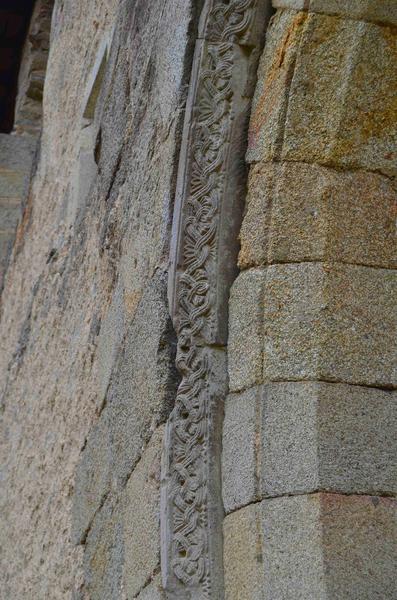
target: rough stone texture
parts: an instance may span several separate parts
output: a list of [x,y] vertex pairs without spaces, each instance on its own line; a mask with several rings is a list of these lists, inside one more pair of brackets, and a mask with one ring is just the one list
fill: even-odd
[[262,307],[263,289],[265,281],[265,273],[260,270],[251,270],[245,273],[241,273],[232,286],[230,297],[229,318],[228,363],[230,391],[234,391],[254,385],[262,381],[263,358],[262,339],[262,324],[263,314]]
[[397,396],[394,392],[349,385],[314,382],[281,382],[269,384],[240,393],[230,395],[226,401],[223,434],[222,472],[224,505],[227,513],[264,497],[308,493],[319,490],[336,492],[390,495],[396,494],[397,468],[396,464],[397,446],[395,433],[397,418]]
[[111,438],[112,463],[112,482],[114,488],[121,487],[152,433],[158,425],[166,420],[174,402],[179,378],[176,373],[175,362],[175,336],[171,325],[166,298],[166,275],[159,270],[153,277],[144,291],[131,324],[126,328],[120,353],[115,362],[113,376],[108,392],[104,417],[108,421]]
[[[265,381],[278,380],[321,379],[357,384],[393,387],[397,382],[395,369],[396,343],[396,312],[394,306],[396,279],[395,271],[349,265],[302,263],[303,264],[274,265],[262,270],[254,269],[240,274],[232,288],[230,306],[229,372],[231,391],[237,391],[261,382],[259,370],[263,358],[263,377]],[[263,334],[263,355],[259,346]]]
[[86,541],[86,549],[84,557],[85,573],[84,585],[80,588],[82,598],[88,598],[92,600],[120,600],[123,587],[123,567],[125,556],[125,541],[123,515],[120,505],[107,501],[94,520]]
[[160,427],[155,431],[145,452],[130,478],[123,493],[124,529],[125,542],[124,540],[125,556],[123,571],[123,585],[127,598],[132,598],[154,577],[160,566],[160,522],[159,505],[161,456],[164,427]]
[[[39,161],[24,216],[20,225],[2,297],[0,370],[2,417],[0,440],[3,484],[0,499],[2,554],[0,567],[2,592],[6,598],[69,598],[83,593],[83,547],[74,548],[71,542],[72,508],[75,477],[82,450],[91,444],[90,430],[113,400],[118,405],[119,415],[113,436],[124,426],[121,386],[111,375],[128,371],[114,364],[123,360],[119,347],[125,337],[136,335],[138,339],[126,341],[126,349],[135,346],[134,373],[149,354],[149,363],[136,382],[129,372],[128,400],[138,402],[144,411],[145,429],[139,439],[129,432],[135,455],[127,455],[126,428],[121,441],[115,436],[110,474],[121,483],[137,462],[154,426],[167,412],[159,396],[165,397],[168,339],[153,330],[169,323],[157,318],[156,306],[165,307],[148,291],[157,286],[155,273],[166,270],[174,178],[179,149],[181,117],[189,68],[187,33],[192,3],[180,0],[126,2],[102,0],[81,3],[56,3],[53,16],[50,52],[43,101],[43,128]],[[114,36],[93,122],[97,132],[91,149],[99,171],[71,224],[68,209],[79,151],[86,93],[90,85],[92,69],[104,38],[108,39],[114,26]],[[110,530],[120,528],[119,517],[107,515],[99,511],[93,521],[108,518],[109,526],[103,522],[103,550],[94,551],[98,561],[111,561],[93,572],[92,588],[102,599],[117,596],[122,557]],[[115,341],[109,344],[107,374],[99,376],[106,359],[106,338],[98,351],[98,335],[115,298]],[[97,544],[88,531],[85,548],[87,557]],[[159,363],[160,379],[148,370]],[[149,298],[149,309],[145,311],[139,301]],[[109,496],[104,506],[114,507],[114,496]],[[2,543],[9,539],[24,540],[19,544]],[[100,485],[94,506],[106,487]],[[93,504],[82,521],[91,519]],[[162,384],[151,398],[156,381]],[[100,459],[100,451],[92,461],[94,467]],[[98,470],[92,478],[102,479]],[[112,570],[118,573],[112,584]]]
[[268,35],[271,39],[268,56],[264,53],[251,121],[248,157],[250,162],[275,158],[294,161],[313,162],[345,168],[361,168],[380,171],[388,175],[396,174],[396,148],[397,127],[395,118],[397,38],[392,28],[375,24],[310,13],[282,11],[276,17]]
[[311,12],[316,12],[334,15],[338,15],[355,19],[360,19],[383,23],[397,24],[397,8],[395,0],[383,0],[379,1],[369,0],[272,0],[272,4],[274,8],[283,8],[299,10],[307,10]]
[[320,489],[346,493],[387,494],[396,494],[397,468],[395,458],[397,454],[397,445],[395,433],[397,417],[397,393],[349,385],[305,382],[272,383],[264,386],[261,439],[261,496],[310,492]]
[[225,596],[226,600],[263,600],[264,573],[263,569],[261,509],[260,504],[254,504],[227,516],[224,522],[224,540]]
[[100,418],[97,424],[91,429],[79,463],[77,464],[72,513],[72,542],[76,544],[82,543],[91,525],[93,518],[100,508],[110,489],[111,473],[111,439],[107,419]]
[[349,496],[333,494],[315,494],[266,500],[261,503],[263,519],[263,556],[265,577],[262,598],[268,600],[278,600],[289,598],[308,600],[330,600],[336,598],[362,599],[369,600],[395,597],[395,569],[396,551],[394,542],[396,531],[396,500],[391,498],[379,498],[375,496]]
[[160,427],[154,433],[147,447],[118,499],[107,496],[93,518],[86,541],[85,564],[85,579],[81,591],[84,597],[94,600],[130,598],[151,598],[149,592],[158,590],[157,582],[150,583],[158,571],[160,558],[159,525],[159,498],[161,449],[164,428]]
[[271,20],[267,31],[264,51],[261,57],[258,72],[258,81],[255,92],[250,120],[247,157],[248,163],[269,160],[280,157],[283,139],[283,130],[289,101],[288,92],[293,75],[302,32],[306,17],[305,13],[296,13],[292,11],[279,11]]
[[[271,20],[261,61],[250,126],[247,159],[251,164],[246,211],[240,236],[239,267],[247,270],[238,276],[230,301],[229,375],[232,393],[226,400],[223,439],[223,495],[226,512],[224,541],[226,598],[273,600],[314,600],[394,598],[396,562],[396,477],[396,342],[396,247],[394,226],[397,122],[396,117],[396,3],[368,1],[274,0],[273,5],[280,8]],[[260,534],[248,515],[261,513],[262,527]],[[259,567],[253,549],[259,549],[263,563]],[[255,369],[263,362],[263,378]],[[262,355],[257,340],[263,338]],[[258,597],[255,577],[260,577]]]
[[35,150],[36,144],[35,140],[29,137],[22,137],[15,135],[0,133],[0,164],[2,168],[12,171],[22,172],[26,174],[28,180],[29,180],[30,168]]
[[[122,487],[141,454],[143,448],[157,425],[165,420],[171,408],[176,392],[177,377],[175,371],[175,343],[166,304],[166,278],[163,272],[158,272],[149,283],[142,297],[131,324],[124,330],[123,347],[118,356],[114,357],[115,344],[111,334],[119,335],[124,320],[117,321],[117,314],[111,307],[112,315],[109,319],[110,327],[106,327],[98,340],[110,340],[108,347],[102,348],[100,360],[104,357],[105,367],[109,364],[114,371],[112,380],[106,388],[106,404],[97,424],[91,430],[77,469],[73,511],[73,537],[77,542],[83,539],[93,517],[110,491],[117,491]],[[101,349],[101,341],[97,347]]]
[[161,583],[161,576],[156,576],[153,581],[146,586],[137,596],[137,600],[166,600],[166,596]]
[[262,515],[262,536],[263,570],[265,574],[261,600],[283,600],[290,598],[297,600],[327,600],[326,585],[323,567],[322,546],[324,540],[321,529],[321,510],[319,496],[307,496],[303,495],[265,500],[259,505]]
[[396,593],[395,567],[397,560],[397,547],[395,542],[397,533],[397,503],[395,498],[381,498],[374,496],[348,496],[329,494],[323,494],[318,497],[321,513],[321,523],[323,542],[323,559],[327,593],[327,598],[348,598],[354,600],[368,600],[393,598]]
[[35,146],[33,139],[4,134],[0,134],[0,292],[3,285],[10,252],[15,236],[15,229],[21,216],[22,208],[28,188]]
[[396,320],[395,301],[397,280],[395,271],[357,266],[313,263],[304,263],[293,265],[276,265],[266,268],[266,283],[263,290],[264,330],[264,380],[284,380],[317,379],[350,383],[391,387],[397,384],[395,368],[396,346]]
[[258,477],[260,442],[261,388],[251,388],[250,390],[240,393],[229,395],[225,402],[225,414],[223,426],[222,463],[222,489],[224,508],[227,513],[256,500],[258,496]]
[[315,165],[300,163],[266,163],[253,166],[250,173],[246,213],[240,234],[241,244],[239,263],[241,268],[280,262],[297,262],[315,260],[336,261],[391,268],[397,267],[397,248],[394,223],[397,194],[395,185],[387,178],[378,174],[366,172],[343,172]]

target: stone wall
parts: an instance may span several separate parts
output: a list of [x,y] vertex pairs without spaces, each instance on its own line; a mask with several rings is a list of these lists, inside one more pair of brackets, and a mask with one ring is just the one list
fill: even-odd
[[21,216],[22,208],[28,192],[36,144],[34,139],[16,136],[2,133],[0,137],[0,294],[3,287],[5,274],[15,237],[16,228]]
[[[190,27],[196,15],[186,0],[65,2],[55,1],[43,105],[43,126],[39,159],[5,281],[1,310],[1,462],[3,466],[1,493],[1,596],[5,598],[145,598],[156,593],[159,569],[159,460],[164,422],[173,403],[178,379],[174,368],[175,338],[168,314],[166,291],[169,237],[182,116],[191,59]],[[103,56],[106,62],[86,136],[86,108]]]
[[[247,141],[244,121],[249,110],[249,89],[256,83],[253,66],[270,7],[268,1],[90,0],[86,2],[54,1],[50,47],[41,111],[43,120],[37,160],[28,186],[28,173],[33,152],[24,136],[29,131],[32,105],[22,101],[22,90],[36,90],[33,64],[41,64],[27,44],[20,74],[21,94],[17,110],[16,128],[23,135],[8,136],[26,155],[4,153],[0,138],[0,212],[18,194],[26,195],[0,302],[0,598],[72,600],[367,600],[395,598],[396,433],[395,197],[396,143],[395,80],[397,14],[394,1],[276,0],[260,63],[248,138],[249,190],[240,235],[239,274],[231,289],[227,332],[227,289],[237,265],[231,264],[235,246],[225,234],[211,266],[211,299],[217,311],[215,320],[208,319],[204,338],[195,339],[198,348],[206,346],[210,376],[221,368],[215,357],[228,357],[229,393],[225,399],[222,448],[222,496],[226,517],[217,503],[219,449],[214,444],[203,460],[212,466],[211,493],[198,504],[216,514],[205,534],[218,555],[223,521],[225,590],[221,575],[210,590],[203,582],[188,589],[179,582],[166,593],[162,583],[168,578],[160,563],[160,516],[164,523],[164,470],[160,469],[181,374],[175,368],[177,337],[170,318],[170,311],[183,347],[177,302],[166,299],[175,191],[182,171],[182,197],[190,177],[189,159],[177,167],[181,148],[199,122],[195,82],[208,84],[204,73],[217,71],[223,89],[225,40],[216,38],[218,28],[231,37],[233,110],[217,137],[235,150],[225,163],[211,162],[237,209],[222,213],[224,231],[234,231],[245,199],[243,159],[236,159]],[[198,20],[203,6],[219,8],[218,16],[239,6],[238,19],[231,22]],[[244,10],[259,6],[261,17],[246,36]],[[205,127],[199,128],[198,147],[216,153]],[[216,397],[218,421],[210,423],[219,438],[223,397]],[[205,96],[200,108],[210,124],[215,111]],[[46,15],[51,2],[38,2],[34,15]],[[175,257],[170,289],[183,270]],[[191,214],[182,206],[182,240]],[[46,51],[48,38],[39,34],[36,47]]]
[[250,164],[248,198],[241,232],[240,273],[232,289],[230,304],[229,365],[230,389],[224,422],[223,493],[227,514],[224,525],[226,595],[227,599],[367,599],[395,597],[396,425],[397,418],[396,373],[396,243],[394,230],[397,120],[395,108],[397,43],[395,2],[301,2],[276,0],[278,10],[269,26],[252,113],[247,157]]

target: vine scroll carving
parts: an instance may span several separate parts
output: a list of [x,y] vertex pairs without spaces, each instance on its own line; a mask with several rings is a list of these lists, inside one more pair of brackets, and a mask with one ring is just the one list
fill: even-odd
[[162,485],[162,568],[164,585],[169,599],[198,600],[221,600],[223,596],[222,545],[222,507],[220,485],[220,443],[224,398],[227,391],[226,346],[227,336],[227,305],[230,286],[236,274],[237,238],[245,193],[246,173],[244,159],[250,102],[255,82],[257,62],[268,10],[268,0],[206,0],[200,20],[187,103],[179,168],[173,227],[169,289],[170,310],[178,340],[176,364],[182,378],[174,407],[167,424],[163,460]]

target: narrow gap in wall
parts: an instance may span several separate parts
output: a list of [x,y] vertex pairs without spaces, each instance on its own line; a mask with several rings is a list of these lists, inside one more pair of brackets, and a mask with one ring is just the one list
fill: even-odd
[[29,191],[42,124],[42,99],[49,49],[51,21],[54,0],[1,0],[0,5],[0,180],[2,193],[0,197],[0,294],[4,286],[5,276],[13,249],[17,253],[25,230],[29,223],[31,208],[28,204]]

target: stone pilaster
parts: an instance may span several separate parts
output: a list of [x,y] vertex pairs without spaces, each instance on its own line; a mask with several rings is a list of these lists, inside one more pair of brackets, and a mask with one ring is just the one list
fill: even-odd
[[[276,0],[277,11],[268,30],[251,117],[248,157],[250,168],[247,204],[241,232],[240,274],[232,288],[230,306],[229,371],[231,393],[226,402],[223,441],[223,497],[227,515],[224,523],[226,600],[280,600],[286,598],[313,600],[393,598],[395,592],[396,548],[396,425],[397,421],[396,336],[396,244],[394,228],[397,118],[394,103],[397,48],[393,6],[385,12],[385,2],[300,2]],[[241,572],[255,572],[255,578],[236,576]],[[250,550],[244,556],[237,538]]]

